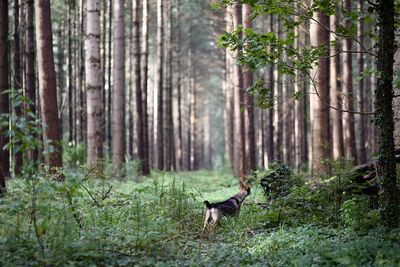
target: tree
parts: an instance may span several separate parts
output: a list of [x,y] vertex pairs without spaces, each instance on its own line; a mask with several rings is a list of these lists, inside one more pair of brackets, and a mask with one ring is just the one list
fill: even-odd
[[[329,129],[329,106],[325,103],[329,103],[329,59],[325,56],[321,56],[318,63],[319,63],[316,75],[315,74],[316,80],[315,90],[319,99],[315,99],[313,102],[313,116],[314,118],[312,126],[312,174],[314,175],[325,174],[329,174],[329,164],[325,161],[330,158],[330,151],[329,147],[330,143],[329,132],[327,129]],[[326,50],[329,43],[329,17],[322,12],[317,12],[315,18],[318,24],[314,24],[314,36],[312,45],[322,47]]]
[[140,20],[139,15],[140,1],[134,0],[133,3],[133,40],[132,39],[134,57],[133,66],[134,86],[136,94],[136,101],[137,123],[137,137],[138,157],[141,162],[140,171],[143,175],[144,148],[144,136],[143,103],[141,77],[141,61],[140,38]]
[[[125,157],[125,92],[125,51],[124,16],[124,0],[116,0],[114,7],[114,29],[113,33],[114,55],[114,84],[112,98],[112,158],[114,170],[121,170]],[[124,175],[121,172],[120,175]],[[140,85],[140,77],[139,80]]]
[[[233,92],[234,88],[233,83],[233,76],[232,74],[234,62],[233,56],[231,51],[227,48],[225,51],[225,77],[223,87],[225,99],[224,112],[224,119],[225,149],[225,153],[227,154],[227,158],[230,164],[232,164],[234,159],[233,152],[233,144],[234,140],[233,135]],[[233,29],[233,13],[232,7],[228,6],[226,12],[226,32],[231,32]]]
[[[241,109],[241,103],[243,86],[242,73],[240,65],[234,64],[233,70],[234,96],[234,134],[235,138],[234,143],[234,174],[241,179],[244,175],[244,149],[243,136],[244,138],[244,123],[242,114]],[[238,28],[241,23],[242,12],[242,8],[241,4],[233,4],[233,25],[234,29],[238,29]],[[238,56],[240,52],[238,50],[235,56]]]
[[399,203],[397,181],[393,133],[394,129],[392,99],[393,101],[393,62],[395,51],[395,28],[394,11],[395,9],[393,0],[378,2],[376,9],[378,16],[379,38],[378,48],[377,67],[378,74],[377,76],[377,84],[375,92],[376,101],[375,102],[375,113],[374,122],[376,126],[379,158],[378,171],[378,178],[380,190],[380,204],[381,218],[385,226],[390,229],[397,227],[399,223]]
[[70,0],[69,2],[68,0],[68,11],[67,20],[68,20],[67,24],[68,30],[67,28],[68,34],[67,54],[68,62],[68,70],[67,74],[68,80],[68,90],[67,88],[68,94],[68,141],[71,145],[72,144],[74,139],[73,136],[73,131],[74,127],[73,120],[73,104],[74,106],[73,99],[73,74],[72,72],[74,63],[72,61],[72,22],[73,10],[75,9],[75,5],[74,1]]
[[[20,42],[20,28],[19,23],[20,17],[19,19],[20,7],[19,0],[14,0],[14,78],[14,89],[22,89],[21,68],[21,63]],[[22,169],[23,161],[23,156],[21,151],[18,151],[12,154],[15,154],[15,173],[20,174]],[[20,106],[15,107],[17,117],[18,116],[22,116],[22,110]]]
[[157,114],[156,129],[157,127],[156,136],[156,153],[157,157],[156,159],[157,165],[157,169],[162,170],[164,169],[164,144],[163,109],[163,103],[164,99],[163,94],[163,68],[164,46],[163,40],[164,34],[163,20],[164,6],[162,0],[157,0],[157,70],[156,81],[157,103]]
[[[30,106],[29,107],[31,112],[36,115],[36,96],[35,73],[35,51],[34,28],[34,0],[27,0],[25,7],[26,12],[25,19],[26,20],[25,25],[25,86],[26,94],[30,102]],[[28,158],[32,161],[36,161],[38,157],[38,150],[28,151]],[[28,116],[28,121],[34,119]]]
[[[254,101],[253,96],[249,95],[250,94],[245,94],[246,112],[246,153],[248,161],[247,167],[246,174],[256,170],[256,155],[255,143],[254,108]],[[251,17],[252,9],[250,5],[245,4],[243,7],[243,29],[245,30],[250,28],[251,30],[252,26]],[[245,90],[252,86],[254,78],[253,77],[253,73],[249,70],[245,70],[243,73],[243,86],[244,90]]]
[[102,84],[101,80],[100,47],[100,19],[99,0],[87,0],[87,16],[86,49],[85,66],[87,97],[87,146],[88,164],[96,164],[103,156],[102,116],[101,85]]
[[[6,91],[9,90],[9,73],[8,50],[8,0],[1,0],[0,3],[0,115],[5,115],[9,113],[9,97]],[[9,161],[9,152],[7,149],[3,149],[8,142],[8,137],[5,133],[7,127],[0,125],[0,166],[0,196],[2,196],[5,191],[6,185],[6,179],[9,175],[10,162]]]
[[[350,111],[354,111],[353,89],[352,60],[352,37],[348,37],[344,39],[343,46],[343,52],[344,50],[343,59],[343,85],[344,105],[345,109]],[[346,157],[350,157],[357,164],[357,152],[355,138],[355,133],[354,112],[345,112],[343,115],[344,144]],[[351,0],[344,0],[344,6],[345,12],[351,12]],[[351,23],[350,18],[346,18],[345,22],[345,26],[350,29]]]
[[[339,109],[343,108],[342,107],[341,86],[341,78],[340,73],[341,65],[340,60],[341,58],[338,52],[340,50],[339,43],[335,43],[335,45],[331,46],[331,54],[332,56],[330,60],[330,105]],[[342,116],[342,112],[335,110],[331,110],[331,119],[332,155],[333,159],[337,159],[344,156],[344,146]],[[331,29],[333,32],[337,32],[337,26],[339,23],[339,14],[331,16]],[[337,41],[334,34],[331,32],[331,41],[333,42]]]
[[148,92],[148,60],[149,47],[148,38],[149,40],[148,31],[148,11],[149,5],[148,0],[143,0],[142,3],[143,7],[143,11],[142,18],[143,16],[142,29],[142,43],[143,41],[142,50],[142,61],[143,59],[142,68],[142,82],[141,86],[142,90],[142,111],[143,129],[143,148],[142,171],[142,175],[150,175],[149,143],[149,130],[148,123],[147,102],[148,96],[147,98]]
[[[46,152],[45,157],[46,164],[51,168],[63,167],[62,166],[61,129],[58,115],[57,100],[56,77],[54,65],[53,45],[53,41],[51,25],[51,19],[50,0],[35,0],[36,22],[36,34],[37,56],[39,79],[39,92],[41,104],[41,115],[43,123],[43,133],[44,147]],[[57,178],[61,179],[64,177],[60,176]]]

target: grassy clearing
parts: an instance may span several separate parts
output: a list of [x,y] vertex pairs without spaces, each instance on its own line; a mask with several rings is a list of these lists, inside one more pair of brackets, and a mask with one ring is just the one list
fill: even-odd
[[256,204],[266,202],[262,190],[255,184],[239,216],[221,221],[223,225],[214,231],[201,232],[204,212],[203,200],[216,201],[223,200],[237,192],[237,180],[224,172],[199,171],[188,173],[153,173],[153,177],[139,180],[130,176],[126,181],[90,179],[82,180],[82,174],[77,173],[68,177],[67,182],[61,184],[40,177],[10,182],[8,194],[0,203],[0,266],[7,266],[141,266],[236,266],[240,265],[279,266],[327,266],[332,265],[355,266],[395,266],[400,264],[400,232],[385,233],[377,229],[359,232],[341,227],[333,227],[319,223],[298,224],[291,227],[281,224],[277,227],[270,227],[268,223],[272,210]]

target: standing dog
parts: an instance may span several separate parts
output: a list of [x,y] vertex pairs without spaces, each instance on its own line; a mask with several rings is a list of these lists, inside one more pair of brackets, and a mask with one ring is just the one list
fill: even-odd
[[246,197],[250,195],[251,191],[249,186],[239,182],[239,193],[232,197],[224,201],[216,203],[211,203],[207,201],[203,201],[206,206],[206,212],[203,230],[203,232],[208,223],[211,217],[213,221],[212,228],[213,228],[220,223],[222,216],[232,216],[238,214],[240,210],[242,204]]

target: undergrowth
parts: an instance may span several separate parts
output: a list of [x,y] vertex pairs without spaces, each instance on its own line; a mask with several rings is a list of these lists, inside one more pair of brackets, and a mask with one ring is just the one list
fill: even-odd
[[400,264],[400,231],[386,233],[374,225],[376,214],[368,208],[363,199],[350,197],[340,200],[340,208],[334,203],[336,187],[312,188],[296,176],[296,185],[273,199],[266,200],[263,189],[258,185],[259,178],[254,178],[251,195],[247,198],[239,216],[223,219],[221,226],[214,230],[201,231],[204,217],[203,200],[216,201],[223,200],[237,192],[237,180],[227,173],[203,171],[184,173],[170,173],[154,172],[150,178],[128,177],[123,181],[112,179],[110,175],[99,175],[96,171],[64,171],[66,182],[60,183],[53,180],[51,175],[44,172],[22,179],[10,180],[7,194],[0,202],[0,266],[7,266],[241,266],[245,265],[262,266],[327,266],[331,265],[354,266],[395,266]]

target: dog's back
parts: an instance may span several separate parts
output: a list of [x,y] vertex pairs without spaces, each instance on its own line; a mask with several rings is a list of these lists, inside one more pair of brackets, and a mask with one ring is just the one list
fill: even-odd
[[239,193],[232,197],[224,201],[215,203],[211,203],[208,201],[204,201],[207,210],[206,211],[205,220],[203,230],[204,230],[210,218],[212,218],[214,222],[213,224],[214,228],[220,221],[222,216],[232,216],[237,214],[240,210],[242,204],[244,200],[250,193],[250,187],[240,182],[239,185],[239,189],[240,189]]

